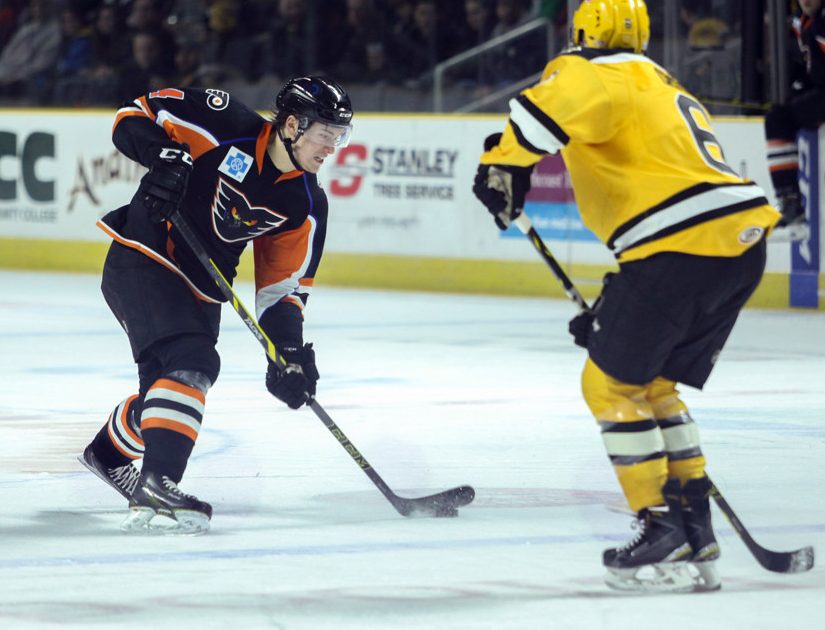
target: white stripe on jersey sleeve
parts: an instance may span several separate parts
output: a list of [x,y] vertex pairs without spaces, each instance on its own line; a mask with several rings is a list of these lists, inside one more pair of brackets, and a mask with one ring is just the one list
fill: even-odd
[[527,109],[522,106],[517,99],[511,99],[509,105],[511,110],[510,115],[511,120],[518,128],[524,137],[530,144],[539,149],[551,154],[557,153],[565,144],[554,135],[539,121],[529,113]]
[[219,142],[211,133],[204,128],[177,117],[165,110],[161,110],[158,114],[155,123],[163,128],[163,123],[167,120],[176,126],[187,128],[197,133],[214,146],[218,146]]

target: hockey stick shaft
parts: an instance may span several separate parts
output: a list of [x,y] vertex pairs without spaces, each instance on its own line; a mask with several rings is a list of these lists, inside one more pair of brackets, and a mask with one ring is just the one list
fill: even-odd
[[770,571],[782,573],[790,573],[803,572],[811,569],[814,565],[814,550],[810,545],[791,552],[778,552],[769,550],[763,547],[756,542],[741,522],[727,501],[722,495],[715,484],[711,482],[710,495],[714,500],[719,508],[748,549],[761,566]]
[[578,305],[581,310],[588,311],[591,309],[585,299],[575,286],[567,274],[555,258],[552,253],[541,238],[533,226],[528,216],[522,211],[517,218],[513,221],[516,225],[530,240],[533,245],[562,285],[568,297]]
[[[734,512],[715,484],[711,480],[711,494],[717,505],[756,560],[767,570],[784,573],[806,571],[814,566],[814,549],[809,546],[790,552],[777,552],[764,548],[756,542]],[[517,226],[529,239],[563,286],[568,296],[583,310],[591,310],[585,300],[556,260],[523,211],[514,221]]]
[[[471,487],[465,486],[430,497],[419,499],[405,499],[395,494],[323,408],[314,398],[310,398],[307,404],[361,469],[398,512],[406,517],[416,511],[425,512],[453,508],[468,504],[475,494]],[[170,220],[225,297],[264,349],[267,355],[279,369],[285,369],[286,361],[253,316],[243,304],[231,285],[208,254],[189,224],[178,210],[170,216]]]

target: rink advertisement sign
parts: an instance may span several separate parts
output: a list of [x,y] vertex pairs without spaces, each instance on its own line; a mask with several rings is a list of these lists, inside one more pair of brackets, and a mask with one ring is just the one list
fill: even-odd
[[15,237],[76,240],[101,240],[106,238],[93,224],[101,215],[128,201],[144,169],[121,155],[112,145],[110,135],[112,116],[105,113],[97,114],[89,113],[66,115],[42,112],[0,114],[0,237]]
[[[595,235],[584,226],[576,204],[569,174],[559,154],[546,156],[535,167],[531,175],[531,189],[526,198],[525,211],[530,218],[533,226],[542,238],[551,240],[582,241],[597,242]],[[502,237],[524,239],[523,233],[516,227],[512,226],[502,233]]]
[[365,118],[357,120],[351,144],[338,151],[321,170],[319,177],[330,199],[330,209],[327,248],[333,251],[443,256],[460,247],[462,216],[466,207],[474,201],[468,185],[470,161],[477,161],[480,149],[470,154],[460,142],[461,135],[452,128],[465,124],[429,118]]
[[[485,136],[504,128],[505,116],[368,115],[357,115],[351,144],[328,157],[318,176],[331,202],[325,250],[331,252],[496,260],[536,260],[535,252],[516,231],[499,232],[471,189]],[[106,241],[106,235],[94,226],[99,217],[129,201],[146,169],[121,155],[110,141],[114,112],[36,111],[0,111],[0,238],[31,238],[78,241]],[[556,156],[545,158],[534,171],[526,211],[542,237],[553,247],[562,247],[565,263],[613,264],[612,255],[582,226],[563,161]],[[731,164],[771,191],[762,145],[753,134],[755,122],[723,121],[715,125]],[[769,270],[788,270],[791,258],[787,249],[769,257]]]
[[0,221],[43,224],[56,223],[57,213],[55,183],[53,173],[54,167],[56,138],[54,133],[37,130],[22,133],[18,130],[13,131],[6,128],[0,128]]

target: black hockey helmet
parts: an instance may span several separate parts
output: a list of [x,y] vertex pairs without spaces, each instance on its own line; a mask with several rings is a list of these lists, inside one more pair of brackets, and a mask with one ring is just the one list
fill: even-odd
[[[295,115],[299,121],[299,133],[303,134],[313,122],[320,122],[326,125],[350,129],[353,113],[350,99],[343,87],[333,80],[319,76],[291,78],[278,93],[275,104],[275,124],[281,126],[289,114]],[[345,133],[346,138],[341,138],[348,140],[350,133]]]

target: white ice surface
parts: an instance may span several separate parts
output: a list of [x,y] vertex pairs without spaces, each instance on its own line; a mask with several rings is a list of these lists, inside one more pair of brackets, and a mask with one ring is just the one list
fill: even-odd
[[[181,487],[214,504],[212,532],[199,538],[132,538],[117,531],[126,509],[119,496],[80,466],[75,459],[117,402],[135,390],[135,374],[125,336],[105,306],[95,276],[0,272],[0,628],[392,628],[758,629],[825,628],[825,569],[794,575],[772,574],[759,567],[719,512],[715,512],[724,590],[706,595],[633,596],[612,592],[602,584],[601,549],[630,539],[629,517],[607,509],[622,499],[597,431],[578,390],[583,354],[565,333],[574,306],[566,301],[316,289],[306,313],[306,338],[315,343],[320,373],[318,400],[396,493],[414,497],[466,483],[474,485],[478,498],[454,519],[406,519],[398,515],[310,410],[290,411],[269,396],[263,386],[264,359],[257,344],[231,309],[223,308],[222,374],[208,396],[205,424]],[[704,393],[686,389],[683,395],[701,429],[710,474],[756,539],[767,547],[784,550],[811,544],[825,554],[825,318],[817,313],[745,311]],[[241,296],[251,305],[251,286],[239,285]]]

